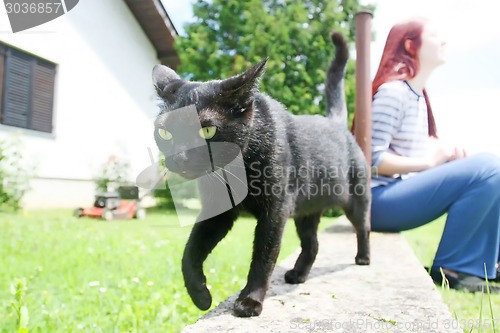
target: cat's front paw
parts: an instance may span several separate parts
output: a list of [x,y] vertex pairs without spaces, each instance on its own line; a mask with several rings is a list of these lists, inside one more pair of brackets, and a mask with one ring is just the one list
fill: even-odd
[[300,275],[297,271],[292,269],[293,270],[289,270],[285,275],[285,281],[290,284],[298,284],[306,282],[307,276]]
[[204,284],[200,285],[200,284],[195,285],[193,284],[185,283],[186,287],[191,298],[193,302],[199,309],[204,311],[209,309],[212,303],[212,299],[211,295],[209,291]]
[[249,297],[248,297],[240,299],[239,297],[236,301],[234,307],[234,314],[239,317],[247,317],[258,316],[261,314],[263,307],[262,302],[252,299]]
[[356,256],[355,261],[356,264],[359,265],[370,265],[370,260],[369,256]]

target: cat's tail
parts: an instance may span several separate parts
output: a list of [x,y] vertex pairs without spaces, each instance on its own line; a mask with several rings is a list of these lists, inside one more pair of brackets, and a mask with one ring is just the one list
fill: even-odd
[[334,31],[331,34],[332,41],[336,48],[335,57],[332,61],[329,69],[327,73],[326,86],[326,92],[327,116],[336,122],[347,125],[347,110],[345,97],[344,78],[347,66],[349,56],[349,52],[346,40],[340,32]]

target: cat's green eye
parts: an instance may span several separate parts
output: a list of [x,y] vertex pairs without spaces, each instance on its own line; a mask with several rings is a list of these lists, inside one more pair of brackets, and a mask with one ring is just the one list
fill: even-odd
[[199,134],[201,137],[207,140],[212,138],[215,136],[217,129],[215,126],[212,126],[208,127],[204,127],[200,129]]
[[161,129],[158,129],[158,133],[160,137],[164,140],[171,140],[173,136],[172,136],[171,132],[168,131],[164,129],[159,128]]

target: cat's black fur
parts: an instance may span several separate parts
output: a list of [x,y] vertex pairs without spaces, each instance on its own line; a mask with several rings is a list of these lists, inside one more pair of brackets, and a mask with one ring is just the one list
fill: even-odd
[[[220,240],[224,238],[231,228],[241,209],[246,209],[258,218],[254,239],[253,256],[246,285],[235,302],[234,311],[237,316],[255,316],[261,314],[263,302],[279,252],[283,229],[289,216],[294,216],[297,232],[301,241],[302,251],[293,269],[286,273],[285,280],[289,283],[301,283],[306,280],[318,250],[317,231],[322,211],[333,206],[340,206],[354,226],[357,234],[358,252],[355,261],[361,265],[369,265],[369,223],[370,193],[368,182],[368,167],[361,151],[346,126],[347,119],[343,87],[343,79],[348,58],[348,50],[344,38],[338,33],[332,33],[332,39],[336,47],[336,55],[328,72],[326,86],[328,116],[296,116],[288,113],[282,105],[268,96],[258,92],[258,81],[267,59],[240,75],[224,80],[201,83],[184,81],[168,67],[157,65],[153,71],[153,82],[163,103],[162,110],[155,123],[156,129],[168,127],[170,111],[195,103],[202,126],[217,126],[217,135],[211,140],[237,143],[242,152],[248,181],[251,185],[247,196],[239,206],[217,216],[195,224],[186,246],[182,262],[182,268],[186,287],[194,303],[202,310],[209,309],[212,300],[203,271],[203,262]],[[173,172],[190,171],[190,153],[178,153],[176,158],[167,158],[166,165]],[[156,130],[155,137],[159,147],[168,156],[169,148],[164,145]],[[263,184],[278,186],[284,190],[276,194],[264,189]],[[261,186],[260,191],[255,191],[255,186]]]

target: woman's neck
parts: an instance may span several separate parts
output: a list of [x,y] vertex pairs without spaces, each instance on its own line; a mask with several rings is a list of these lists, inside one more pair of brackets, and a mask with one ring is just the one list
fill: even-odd
[[433,70],[434,69],[427,70],[423,68],[420,68],[418,73],[412,78],[406,81],[408,82],[408,83],[415,92],[420,93],[418,94],[423,93],[423,88],[424,90],[427,81]]

